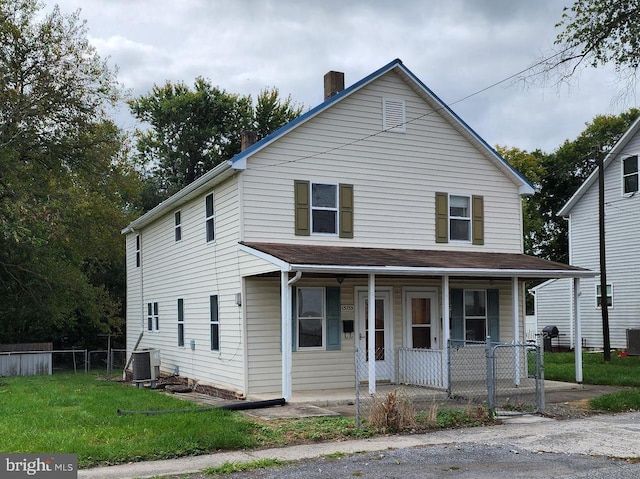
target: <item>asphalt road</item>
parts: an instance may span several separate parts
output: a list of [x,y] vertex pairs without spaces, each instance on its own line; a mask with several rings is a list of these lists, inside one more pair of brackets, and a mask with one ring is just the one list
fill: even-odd
[[[396,479],[439,479],[448,478],[465,479],[570,478],[635,479],[640,477],[640,463],[630,463],[624,460],[572,454],[538,453],[502,446],[467,444],[463,445],[425,446],[370,453],[358,453],[342,457],[307,460],[288,466],[224,475],[230,479],[322,479],[331,478]],[[189,475],[189,479],[207,477],[202,475]]]

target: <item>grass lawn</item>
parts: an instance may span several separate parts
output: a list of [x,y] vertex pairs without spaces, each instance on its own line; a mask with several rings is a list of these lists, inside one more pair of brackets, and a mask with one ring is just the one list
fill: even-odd
[[[157,391],[136,388],[127,384],[90,375],[89,374],[0,378],[0,451],[7,453],[76,453],[81,468],[145,460],[153,460],[215,452],[219,450],[279,446],[296,443],[328,441],[369,436],[387,431],[371,425],[357,429],[355,418],[329,417],[265,421],[249,418],[239,412],[218,409],[196,412],[202,407]],[[409,429],[420,430],[480,425],[490,423],[491,419],[485,411],[476,408],[466,411],[434,410],[428,415],[416,414]],[[117,415],[117,409],[130,411],[175,410],[193,409],[193,412],[176,412],[154,415]]]
[[[620,386],[626,386],[634,388],[640,388],[640,356],[623,356],[617,351],[612,351],[610,363],[604,363],[603,353],[595,353],[587,352],[583,353],[583,384],[589,384]],[[590,401],[590,406],[594,409],[612,412],[635,410],[640,410],[640,389],[627,390],[601,396]],[[565,353],[544,353],[544,378],[550,380],[575,382],[575,364],[573,351]]]
[[92,465],[165,458],[211,452],[220,449],[231,449],[257,446],[252,423],[241,414],[220,410],[149,416],[145,415],[118,415],[116,410],[157,410],[197,408],[197,406],[155,391],[137,388],[113,381],[97,379],[93,376],[81,374],[0,378],[0,395],[0,451],[7,453],[78,453],[79,466],[86,467]]

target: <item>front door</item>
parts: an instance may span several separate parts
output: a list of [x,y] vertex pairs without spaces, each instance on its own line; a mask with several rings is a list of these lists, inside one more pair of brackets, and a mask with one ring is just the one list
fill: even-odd
[[[376,381],[394,381],[394,354],[392,340],[391,290],[376,290],[375,301],[375,349]],[[368,318],[369,304],[367,291],[358,291],[358,309],[357,313],[358,321],[358,372],[359,380],[364,381],[368,379],[368,368],[369,360],[368,347],[369,329]]]

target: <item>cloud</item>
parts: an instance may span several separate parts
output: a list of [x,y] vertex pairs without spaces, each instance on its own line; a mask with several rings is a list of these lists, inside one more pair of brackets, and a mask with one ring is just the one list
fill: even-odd
[[596,114],[622,112],[628,105],[610,103],[620,91],[613,69],[586,70],[568,87],[514,80],[499,84],[477,95],[470,96],[532,65],[550,52],[557,32],[555,26],[562,13],[562,5],[555,0],[522,1],[504,0],[450,0],[446,2],[425,2],[421,0],[325,0],[321,2],[305,2],[296,0],[93,0],[57,0],[63,12],[82,8],[81,17],[86,19],[92,41],[101,56],[110,58],[119,68],[119,80],[137,96],[166,81],[191,83],[199,75],[229,92],[256,95],[264,87],[274,87],[307,107],[313,107],[323,100],[322,76],[329,70],[343,71],[348,86],[397,57],[455,111],[489,143],[552,151],[568,138],[574,138]]

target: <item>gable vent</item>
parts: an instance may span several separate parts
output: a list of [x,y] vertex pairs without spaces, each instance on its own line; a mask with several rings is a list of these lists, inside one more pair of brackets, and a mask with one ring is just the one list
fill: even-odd
[[395,99],[383,98],[383,130],[387,131],[402,132],[406,132],[405,100],[399,99]]

